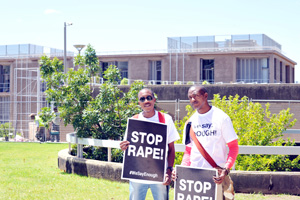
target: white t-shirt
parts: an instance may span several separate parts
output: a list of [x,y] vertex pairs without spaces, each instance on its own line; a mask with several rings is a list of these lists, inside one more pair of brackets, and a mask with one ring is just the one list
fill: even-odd
[[55,117],[52,122],[56,125],[60,125],[60,113],[58,112],[54,112],[55,116]]
[[[238,138],[234,130],[231,120],[227,114],[218,108],[213,106],[207,113],[201,114],[197,112],[189,119],[192,123],[192,127],[199,141],[208,153],[212,158],[220,167],[224,167],[226,163],[227,159],[227,151],[226,144]],[[212,168],[210,164],[202,156],[194,142],[192,140],[191,161],[191,166],[198,167],[208,168]]]
[[[170,115],[164,113],[165,123],[167,126],[168,144],[174,142],[179,139],[180,139],[180,137],[175,126],[173,121]],[[156,122],[160,122],[159,121],[158,111],[155,111],[155,115],[153,117],[149,118],[145,118],[142,113],[143,112],[139,113],[138,118],[140,120]],[[145,183],[144,181],[140,180],[132,180],[133,182],[144,183]],[[145,184],[157,184],[157,182],[146,181],[148,182]],[[168,150],[168,145],[167,148]]]
[[[167,125],[168,143],[174,142],[179,139],[180,139],[180,137],[177,131],[173,121],[170,115],[163,113],[165,120],[165,124]],[[138,119],[141,120],[148,121],[159,122],[159,120],[158,111],[155,111],[155,115],[153,117],[149,118],[145,118],[141,112],[138,116]]]

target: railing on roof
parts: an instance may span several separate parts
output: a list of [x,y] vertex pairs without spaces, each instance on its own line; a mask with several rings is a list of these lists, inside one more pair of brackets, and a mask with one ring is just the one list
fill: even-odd
[[236,52],[241,52],[262,51],[271,50],[279,52],[282,50],[277,47],[269,46],[262,46],[264,47],[258,46],[254,46],[256,47],[221,47],[201,48],[195,48],[175,49],[168,49],[148,50],[134,50],[114,51],[105,51],[97,52],[98,57],[99,56],[112,55],[130,55],[135,54],[139,55],[144,54],[160,54],[175,53],[173,54],[180,53],[207,53],[207,52],[211,53],[215,53]]
[[[63,50],[54,48],[46,47],[38,45],[30,44],[18,44],[14,45],[0,45],[0,58],[11,57],[29,57],[27,56],[34,57],[40,57],[45,54],[51,56],[63,56]],[[74,53],[70,51],[67,51],[68,55],[66,56],[74,56]]]
[[231,49],[231,50],[236,49],[244,48],[246,49],[251,48],[249,49],[256,48],[267,48],[276,49],[281,52],[281,45],[266,35],[264,34],[245,34],[243,35],[224,35],[202,36],[180,37],[168,37],[168,49],[187,50],[195,49],[197,53],[201,49],[224,49],[222,50]]

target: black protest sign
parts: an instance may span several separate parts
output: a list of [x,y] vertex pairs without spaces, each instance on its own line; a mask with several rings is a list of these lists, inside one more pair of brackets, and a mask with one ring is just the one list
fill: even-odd
[[215,184],[212,177],[217,175],[217,171],[214,169],[196,168],[192,167],[180,166],[176,166],[176,172],[178,176],[176,180],[174,188],[175,188],[175,199],[178,200],[213,200],[217,199],[217,184]]
[[163,182],[165,173],[166,166],[167,146],[167,126],[164,124],[154,122],[137,120],[138,119],[128,119],[127,128],[127,133],[124,139],[130,142],[130,144],[124,154],[123,162],[122,179],[134,179],[146,181]]

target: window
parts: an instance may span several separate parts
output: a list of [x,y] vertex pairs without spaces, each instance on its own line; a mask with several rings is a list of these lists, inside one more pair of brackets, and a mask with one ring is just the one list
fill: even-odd
[[10,66],[6,66],[0,65],[0,92],[9,92],[10,90]]
[[200,81],[208,81],[210,83],[214,83],[214,60],[212,59],[207,60],[205,59],[201,59],[200,62]]
[[[100,76],[103,77],[104,76],[104,72],[107,70],[110,65],[116,65],[116,62],[114,61],[112,62],[101,62],[100,66],[101,64],[101,72]],[[107,79],[103,79],[104,81]]]
[[9,122],[10,112],[10,97],[0,97],[0,124]]
[[40,88],[41,92],[45,92],[47,89],[47,85],[46,81],[41,81],[40,86]]
[[149,80],[151,80],[155,81],[155,84],[161,84],[161,75],[162,77],[161,68],[162,62],[160,61],[149,61]]
[[237,82],[241,82],[242,81],[248,83],[256,82],[261,83],[268,83],[269,81],[269,59],[267,58],[237,58],[237,68],[236,72]]
[[294,78],[295,74],[295,71],[293,70],[295,70],[293,66],[291,69],[292,70],[291,73],[292,73],[291,78],[291,83],[294,83],[295,82]]
[[283,74],[282,69],[282,62],[280,62],[280,83],[282,83],[282,72]]
[[101,77],[103,77],[104,73],[108,68],[110,65],[115,65],[115,62],[101,62],[101,69],[102,73],[101,71],[102,75]]
[[278,59],[274,58],[274,83],[276,83],[276,64],[277,60]]
[[117,65],[120,72],[122,80],[124,78],[128,78],[128,62],[118,62],[117,64],[119,65]]
[[108,62],[101,62],[101,67],[102,73],[101,77],[103,77],[104,73],[108,68],[110,65],[114,65],[117,66],[121,75],[121,79],[126,78],[128,78],[128,62],[121,62],[115,61],[112,61]]
[[288,65],[286,65],[285,69],[286,67],[286,83],[290,83],[291,82],[290,77],[290,66]]

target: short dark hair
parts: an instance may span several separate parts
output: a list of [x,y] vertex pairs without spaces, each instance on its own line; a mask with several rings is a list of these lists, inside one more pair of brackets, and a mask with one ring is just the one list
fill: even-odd
[[200,95],[205,95],[203,94],[208,93],[207,89],[202,85],[194,85],[190,87],[189,90],[193,87],[198,88],[198,91]]
[[207,89],[203,86],[202,86],[199,91],[200,94],[203,95],[206,93],[208,93]]
[[37,115],[35,113],[31,113],[29,116],[29,117],[33,118]]
[[148,90],[151,94],[154,99],[155,97],[153,91],[149,88],[145,88],[141,89],[138,93],[139,96],[139,93],[143,90]]

